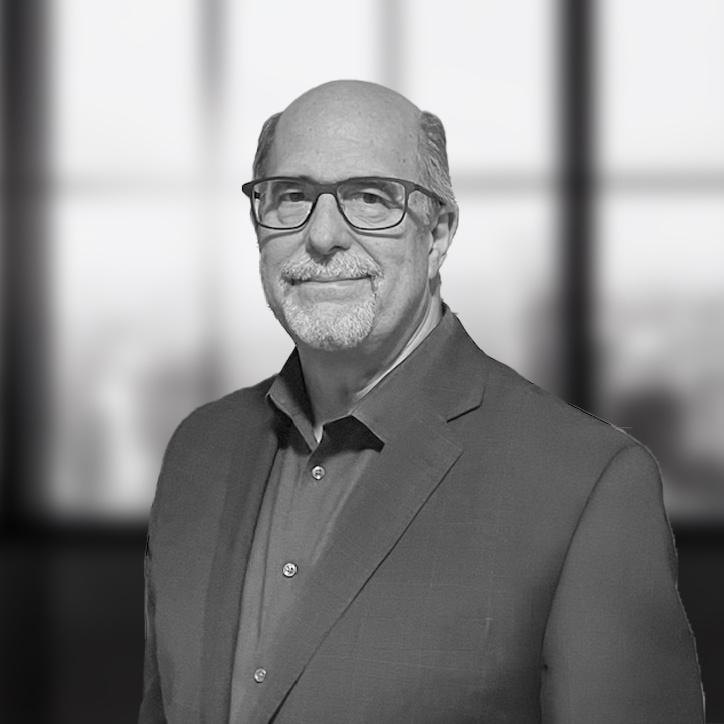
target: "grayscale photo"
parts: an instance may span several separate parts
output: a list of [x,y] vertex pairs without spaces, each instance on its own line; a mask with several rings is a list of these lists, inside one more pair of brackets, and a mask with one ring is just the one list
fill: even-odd
[[245,0],[40,0],[0,5],[0,120],[3,179],[0,329],[3,401],[0,494],[0,721],[57,724],[724,724],[724,132],[724,3],[714,0],[370,0],[360,3]]

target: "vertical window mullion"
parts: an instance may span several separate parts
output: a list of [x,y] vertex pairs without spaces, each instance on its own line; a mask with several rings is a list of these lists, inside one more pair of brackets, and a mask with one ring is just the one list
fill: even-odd
[[44,211],[47,195],[47,60],[44,51],[47,47],[46,3],[4,3],[2,7],[2,97],[3,124],[2,135],[3,179],[2,278],[2,316],[3,440],[2,447],[3,473],[0,489],[0,530],[7,534],[20,531],[30,497],[37,492],[43,471],[46,436],[47,387],[46,350],[47,311],[46,304],[47,225]]
[[569,402],[584,409],[590,409],[592,401],[593,359],[590,331],[592,327],[591,283],[593,183],[591,122],[593,115],[592,31],[594,3],[588,0],[560,0],[560,107],[561,209],[562,307],[564,395]]

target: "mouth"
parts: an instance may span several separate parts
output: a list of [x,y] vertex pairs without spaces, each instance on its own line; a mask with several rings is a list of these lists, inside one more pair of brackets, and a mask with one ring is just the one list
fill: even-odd
[[312,275],[304,278],[294,277],[287,279],[287,292],[309,303],[329,302],[340,303],[363,299],[369,294],[376,294],[376,279],[371,275],[358,276],[337,275],[333,276],[318,276]]
[[346,285],[352,284],[356,282],[368,280],[372,277],[368,276],[359,276],[355,277],[339,276],[324,277],[320,276],[309,276],[311,277],[299,278],[293,278],[288,281],[294,286],[302,284],[323,284]]

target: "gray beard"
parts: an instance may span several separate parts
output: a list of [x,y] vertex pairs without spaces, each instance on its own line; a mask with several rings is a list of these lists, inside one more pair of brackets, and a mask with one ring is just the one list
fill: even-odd
[[373,327],[376,307],[376,294],[371,294],[362,302],[350,305],[323,304],[308,308],[302,307],[288,298],[283,301],[281,311],[285,325],[291,334],[310,347],[327,351],[335,351],[353,349],[369,335]]
[[[322,263],[308,256],[289,263],[281,270],[280,286],[281,308],[274,311],[279,320],[292,336],[312,348],[330,351],[354,349],[372,332],[377,306],[376,280],[381,276],[381,269],[374,261],[353,251],[336,254]],[[310,305],[302,305],[285,293],[294,282],[315,277],[333,277],[338,275],[352,278],[366,276],[371,278],[371,290],[362,301],[348,304],[322,303]]]

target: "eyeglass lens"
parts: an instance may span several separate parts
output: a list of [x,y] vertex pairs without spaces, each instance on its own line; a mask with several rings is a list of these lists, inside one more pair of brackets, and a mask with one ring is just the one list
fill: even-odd
[[[361,229],[377,229],[389,227],[399,223],[405,213],[406,191],[403,185],[395,181],[386,179],[350,179],[337,186],[337,198],[343,214],[350,224]],[[283,229],[297,227],[305,222],[310,213],[318,194],[314,184],[303,180],[283,179],[272,179],[256,183],[253,192],[254,210],[259,223],[267,227]]]

